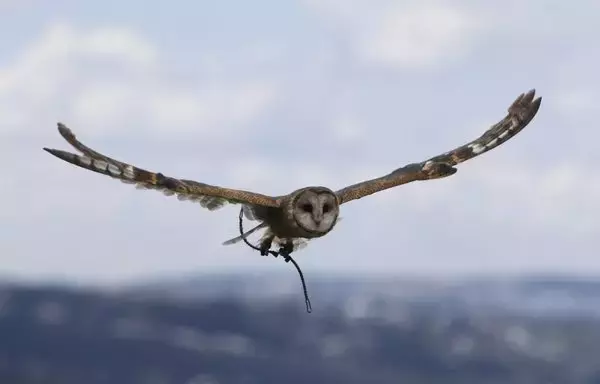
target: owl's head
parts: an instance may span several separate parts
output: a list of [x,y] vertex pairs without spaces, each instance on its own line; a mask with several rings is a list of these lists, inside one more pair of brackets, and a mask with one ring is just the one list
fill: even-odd
[[324,187],[309,187],[298,190],[291,202],[291,208],[293,218],[299,227],[313,235],[317,236],[326,234],[333,228],[336,223],[339,213],[339,202],[337,197],[333,191]]

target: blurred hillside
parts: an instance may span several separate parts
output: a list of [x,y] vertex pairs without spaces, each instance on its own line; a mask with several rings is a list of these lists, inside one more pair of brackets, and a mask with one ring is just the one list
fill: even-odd
[[108,383],[112,384],[159,383],[213,384],[222,383],[425,383],[600,383],[600,325],[599,311],[600,282],[550,278],[450,282],[394,279],[361,280],[307,276],[314,312],[305,313],[300,285],[295,276],[266,276],[216,275],[138,285],[112,292],[69,287],[5,284],[0,290],[0,383]]

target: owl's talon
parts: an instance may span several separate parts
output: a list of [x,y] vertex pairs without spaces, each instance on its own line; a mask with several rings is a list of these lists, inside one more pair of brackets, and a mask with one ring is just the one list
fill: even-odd
[[274,251],[271,251],[272,239],[268,238],[261,242],[259,249],[260,251],[261,256],[267,256]]
[[289,257],[290,255],[293,251],[293,243],[289,242],[284,244],[279,248],[278,253],[280,255],[284,258],[286,262],[289,262]]

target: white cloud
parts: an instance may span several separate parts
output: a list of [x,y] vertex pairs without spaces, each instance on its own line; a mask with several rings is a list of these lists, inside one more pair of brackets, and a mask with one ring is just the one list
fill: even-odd
[[477,195],[479,201],[473,201],[468,205],[461,205],[459,209],[464,213],[474,209],[480,220],[487,220],[501,223],[529,231],[541,231],[551,235],[572,238],[592,236],[600,225],[600,218],[594,213],[600,211],[600,177],[584,164],[568,163],[556,163],[542,167],[514,162],[493,164],[489,162],[471,165],[468,169],[461,170],[453,177],[462,179],[454,181],[461,186],[453,190],[451,194],[437,197],[448,201],[454,199],[465,202]]
[[45,127],[45,132],[51,132],[56,121],[62,121],[81,132],[104,135],[111,130],[121,130],[169,133],[176,132],[209,135],[223,135],[259,117],[274,99],[275,87],[272,81],[257,79],[196,84],[192,81],[182,85],[166,75],[158,48],[136,32],[126,28],[107,27],[90,30],[78,30],[63,24],[55,24],[45,30],[41,37],[18,54],[10,65],[0,69],[0,112],[4,117],[0,127],[0,133],[25,133]]
[[438,2],[417,2],[407,1],[399,2],[382,1],[376,2],[356,1],[351,4],[345,1],[334,0],[316,1],[306,0],[305,4],[330,21],[337,25],[336,29],[341,30],[350,37],[351,48],[358,58],[366,63],[402,69],[409,69],[447,65],[449,59],[461,57],[472,46],[484,25],[478,22],[478,14],[456,6]]
[[353,116],[350,113],[334,116],[333,120],[331,123],[331,128],[333,135],[338,142],[351,142],[353,143],[358,142],[365,137],[366,129],[359,119]]
[[558,92],[553,101],[553,105],[558,109],[558,111],[567,115],[574,116],[583,113],[596,112],[600,111],[600,107],[598,105],[598,101],[600,98],[593,89],[580,88],[576,89],[565,90]]
[[5,11],[3,12],[9,11],[20,8],[24,6],[30,6],[36,3],[36,0],[0,0],[0,11]]
[[540,43],[547,44],[549,39],[561,40],[566,38],[570,41],[597,33],[597,19],[598,13],[597,2],[593,0],[581,0],[578,7],[573,7],[564,2],[549,2],[545,0],[530,0],[526,1],[516,0],[505,0],[502,5],[502,12],[498,12],[498,8],[476,1],[468,1],[470,7],[477,7],[484,13],[485,23],[497,33],[506,37],[519,37],[509,43],[514,45],[523,44]]
[[446,5],[421,4],[396,7],[386,12],[374,28],[367,30],[358,42],[358,52],[366,61],[401,68],[410,68],[436,65],[442,62],[446,64],[448,59],[462,55],[473,39],[473,33],[477,26],[474,17],[465,11]]

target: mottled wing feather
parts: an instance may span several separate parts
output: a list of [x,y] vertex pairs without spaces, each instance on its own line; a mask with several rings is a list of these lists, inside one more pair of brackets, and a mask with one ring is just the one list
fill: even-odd
[[521,131],[530,123],[537,113],[540,107],[542,98],[534,99],[536,91],[532,89],[525,94],[521,94],[511,105],[508,109],[508,113],[502,120],[495,124],[478,138],[464,145],[428,160],[432,162],[441,162],[449,164],[453,166],[485,153],[505,142],[516,135]]
[[534,100],[535,90],[533,89],[528,92],[519,96],[508,109],[508,114],[500,121],[491,127],[478,138],[466,144],[440,155],[431,158],[423,162],[410,164],[396,170],[386,176],[358,183],[344,188],[336,192],[341,204],[370,195],[383,190],[418,180],[425,180],[448,176],[456,172],[453,166],[478,156],[500,145],[516,135],[528,125],[537,113],[541,104],[541,96]]
[[58,123],[58,130],[63,138],[83,155],[79,155],[58,149],[43,148],[48,152],[61,159],[82,168],[106,175],[129,184],[135,184],[137,188],[146,189],[156,189],[167,195],[176,195],[179,200],[187,200],[198,202],[201,206],[210,210],[218,209],[228,203],[239,203],[248,206],[246,210],[250,216],[253,211],[252,206],[279,207],[280,199],[247,191],[219,187],[190,180],[172,178],[159,173],[155,173],[114,159],[97,152],[81,143],[70,130],[63,123]]

